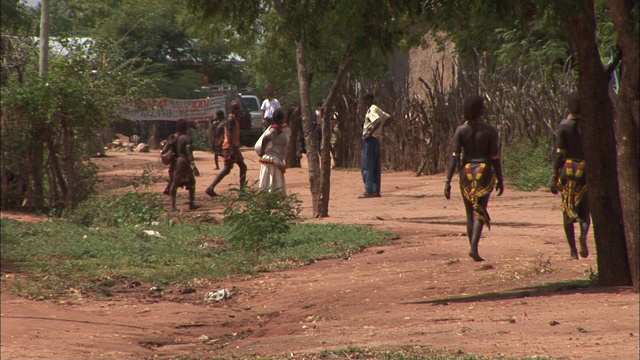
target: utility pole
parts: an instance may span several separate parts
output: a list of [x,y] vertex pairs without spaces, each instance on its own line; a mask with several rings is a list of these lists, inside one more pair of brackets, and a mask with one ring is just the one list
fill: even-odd
[[40,50],[39,65],[39,74],[42,78],[48,71],[49,40],[49,21],[50,15],[49,0],[41,0],[41,8],[40,31],[40,42],[39,46]]

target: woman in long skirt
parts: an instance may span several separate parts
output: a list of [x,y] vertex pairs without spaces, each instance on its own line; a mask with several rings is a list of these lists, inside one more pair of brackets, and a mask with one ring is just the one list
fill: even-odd
[[286,192],[286,184],[284,175],[286,166],[285,163],[288,137],[282,130],[282,126],[284,115],[280,108],[274,112],[273,119],[273,124],[267,129],[262,137],[262,141],[258,150],[261,165],[260,172],[259,188],[262,190],[273,191],[280,189]]

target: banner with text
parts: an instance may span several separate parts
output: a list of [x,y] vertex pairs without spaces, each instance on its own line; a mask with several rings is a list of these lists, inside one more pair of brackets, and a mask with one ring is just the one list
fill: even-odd
[[171,121],[176,121],[180,119],[184,119],[197,122],[204,122],[213,119],[217,110],[225,110],[225,96],[216,97],[201,99],[172,99],[166,98],[148,99],[137,102],[126,102],[119,112],[119,115],[127,119],[137,121],[156,121],[160,120]]

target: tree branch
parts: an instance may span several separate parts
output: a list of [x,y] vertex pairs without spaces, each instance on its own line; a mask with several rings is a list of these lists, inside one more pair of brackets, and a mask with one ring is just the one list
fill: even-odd
[[622,58],[623,54],[621,49],[618,49],[618,50],[614,59],[611,63],[607,66],[606,73],[610,76],[612,72],[616,70],[616,68],[620,65]]

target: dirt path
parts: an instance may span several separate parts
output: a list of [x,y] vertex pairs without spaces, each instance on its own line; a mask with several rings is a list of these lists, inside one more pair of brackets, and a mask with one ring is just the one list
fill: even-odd
[[[443,175],[416,177],[410,172],[384,173],[381,198],[355,199],[364,190],[358,170],[337,170],[332,173],[332,194],[329,219],[310,219],[307,169],[289,169],[286,174],[289,191],[299,193],[304,203],[303,215],[308,222],[364,224],[391,231],[400,237],[389,245],[371,248],[345,259],[325,260],[302,268],[221,282],[198,288],[196,294],[167,293],[164,299],[151,299],[140,293],[121,293],[106,301],[87,299],[34,302],[2,292],[1,359],[113,359],[170,358],[179,356],[274,355],[285,357],[297,353],[359,346],[414,345],[449,353],[458,351],[491,357],[544,355],[574,359],[638,359],[639,297],[627,288],[584,289],[570,286],[571,280],[588,278],[590,269],[596,270],[596,253],[592,235],[589,239],[591,255],[588,259],[570,260],[562,231],[559,199],[546,192],[518,192],[507,186],[504,196],[493,198],[489,208],[493,221],[491,231],[485,231],[479,249],[487,261],[479,264],[468,258],[463,205],[457,192],[449,202],[442,195]],[[130,176],[139,175],[144,164],[160,167],[157,154],[109,153],[109,157],[96,160],[106,178],[105,188],[114,188]],[[198,151],[197,162],[203,176],[198,179],[198,197],[204,211],[219,216],[220,206],[208,199],[203,191],[215,175],[212,156]],[[234,297],[221,304],[204,303],[204,293],[224,288],[235,289]],[[216,191],[224,193],[239,178],[235,168]],[[251,151],[246,151],[250,177],[257,178],[258,164]],[[186,192],[181,191],[178,202],[186,213]],[[161,192],[165,184],[161,184],[154,190]]]

